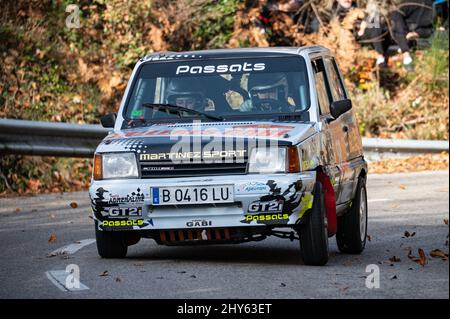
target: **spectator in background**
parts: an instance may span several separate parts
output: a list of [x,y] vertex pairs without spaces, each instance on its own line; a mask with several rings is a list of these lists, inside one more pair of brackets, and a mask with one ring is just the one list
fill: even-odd
[[392,11],[390,17],[391,21],[393,38],[397,44],[398,44],[403,55],[403,64],[407,69],[411,69],[413,61],[409,51],[417,44],[416,40],[419,38],[429,38],[433,32],[433,0],[402,0],[399,6]]
[[[377,7],[369,7],[365,10],[371,14],[366,14],[365,18],[356,22],[354,31],[355,39],[362,44],[369,44],[374,48],[377,53],[376,65],[386,66],[386,52],[390,43],[386,23],[383,22]],[[332,6],[333,13],[342,21],[352,9],[357,8],[356,2],[351,0],[336,0]]]

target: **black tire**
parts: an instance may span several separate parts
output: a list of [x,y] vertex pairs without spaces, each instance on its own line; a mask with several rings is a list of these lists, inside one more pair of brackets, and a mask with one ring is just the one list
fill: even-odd
[[103,258],[122,258],[126,257],[128,247],[126,243],[126,239],[122,233],[118,232],[102,231],[96,230],[96,239],[98,254]]
[[313,206],[308,216],[308,220],[306,222],[301,228],[299,233],[301,254],[303,260],[306,265],[314,265],[318,266],[325,265],[328,261],[328,237],[324,199],[324,194],[321,183],[317,182],[314,189],[314,193]]
[[367,200],[366,181],[365,177],[359,176],[355,197],[350,208],[344,215],[338,217],[338,227],[336,237],[338,247],[341,252],[352,254],[359,254],[364,250],[367,236],[367,216],[368,211]]

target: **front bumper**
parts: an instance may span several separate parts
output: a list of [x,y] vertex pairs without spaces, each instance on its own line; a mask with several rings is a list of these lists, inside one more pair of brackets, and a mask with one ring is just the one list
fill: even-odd
[[[312,207],[314,184],[316,180],[316,173],[312,171],[295,174],[246,175],[160,179],[137,179],[93,181],[89,190],[95,223],[98,230],[114,231],[180,229],[196,229],[228,227],[239,227],[265,225],[278,226],[291,226],[300,222],[306,211]],[[211,204],[156,206],[152,205],[150,187],[188,186],[197,185],[207,186],[216,185],[230,185],[234,185],[234,202],[225,204]],[[258,202],[274,202],[283,203],[276,210],[254,211],[249,211],[249,205]],[[117,216],[118,211],[127,215],[126,217]]]

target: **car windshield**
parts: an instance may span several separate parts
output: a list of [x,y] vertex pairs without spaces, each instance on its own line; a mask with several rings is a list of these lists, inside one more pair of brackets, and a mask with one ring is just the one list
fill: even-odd
[[275,115],[285,115],[306,114],[305,121],[309,112],[302,112],[309,108],[310,102],[308,80],[305,60],[299,56],[289,57],[269,57],[251,58],[178,60],[151,62],[145,63],[138,71],[131,88],[131,94],[128,96],[123,116],[128,120],[138,119],[148,121],[166,121],[198,117],[203,114],[181,111],[177,114],[166,112],[162,106],[160,110],[156,107],[145,107],[144,104],[161,104],[177,106],[190,109],[228,120],[235,120],[240,117],[247,117],[251,116],[271,118]]

